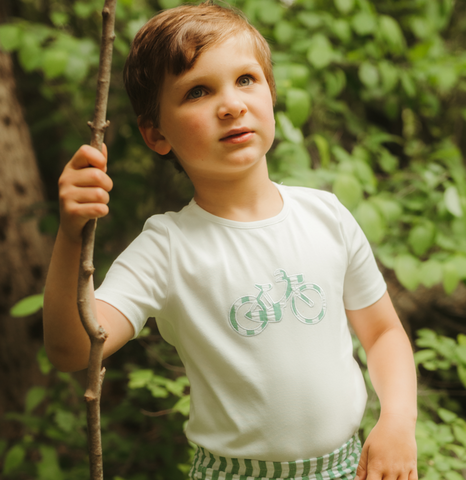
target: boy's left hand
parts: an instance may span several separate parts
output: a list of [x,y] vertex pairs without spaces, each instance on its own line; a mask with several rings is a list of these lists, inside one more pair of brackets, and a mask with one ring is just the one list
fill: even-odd
[[355,480],[417,480],[417,449],[415,439],[413,422],[406,418],[394,415],[392,416],[381,416],[378,422],[369,435],[363,447]]

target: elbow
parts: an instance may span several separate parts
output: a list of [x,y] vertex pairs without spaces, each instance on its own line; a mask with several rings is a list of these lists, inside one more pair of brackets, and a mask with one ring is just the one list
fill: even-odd
[[65,373],[70,373],[79,371],[84,370],[87,366],[87,357],[83,357],[82,355],[77,355],[71,352],[70,350],[62,348],[55,348],[45,343],[45,350],[47,357],[52,365],[59,371]]

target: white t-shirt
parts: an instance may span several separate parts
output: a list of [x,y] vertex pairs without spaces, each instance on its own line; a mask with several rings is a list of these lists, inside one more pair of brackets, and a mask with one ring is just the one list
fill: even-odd
[[120,310],[133,325],[136,337],[149,317],[156,317],[159,329],[165,340],[175,346],[185,366],[191,386],[191,408],[187,431],[189,440],[217,455],[271,461],[288,461],[322,456],[341,446],[357,431],[365,408],[366,392],[361,372],[352,355],[352,343],[344,311],[365,308],[380,299],[387,289],[366,238],[354,219],[333,194],[308,188],[277,186],[284,201],[283,209],[277,216],[264,220],[244,223],[217,217],[205,211],[193,201],[179,212],[153,216],[147,221],[143,231],[114,263],[95,296]]

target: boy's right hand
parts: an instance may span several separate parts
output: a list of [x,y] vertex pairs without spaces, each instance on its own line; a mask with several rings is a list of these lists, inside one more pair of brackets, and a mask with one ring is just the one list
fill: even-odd
[[107,173],[107,151],[105,143],[102,147],[102,152],[88,145],[82,145],[65,167],[59,179],[60,227],[63,233],[73,242],[81,242],[83,228],[88,220],[105,216],[108,212],[109,193],[114,185]]

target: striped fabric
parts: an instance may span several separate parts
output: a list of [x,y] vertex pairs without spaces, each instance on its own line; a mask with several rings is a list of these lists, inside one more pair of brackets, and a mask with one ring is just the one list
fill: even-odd
[[301,460],[290,462],[274,462],[243,459],[228,458],[214,455],[198,446],[194,459],[192,468],[189,474],[189,480],[315,480],[338,479],[351,480],[355,477],[361,451],[361,444],[356,434],[345,444],[331,453],[323,456],[306,460]]

